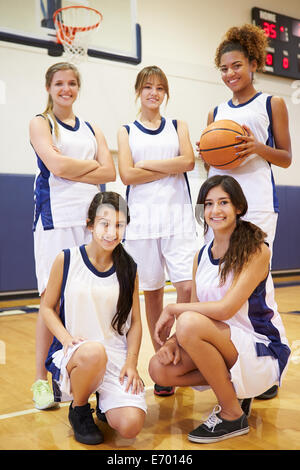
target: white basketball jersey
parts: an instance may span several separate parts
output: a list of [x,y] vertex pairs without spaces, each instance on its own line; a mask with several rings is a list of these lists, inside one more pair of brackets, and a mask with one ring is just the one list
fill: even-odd
[[[35,200],[35,205],[34,230],[40,216],[44,230],[49,230],[55,228],[70,227],[86,225],[86,221],[88,208],[94,196],[99,190],[99,186],[90,184],[72,181],[56,176],[49,171],[40,158],[36,153],[38,165],[38,169],[35,180],[34,196]],[[97,152],[97,142],[93,131],[90,125],[86,122],[76,117],[75,126],[73,127],[64,123],[57,119],[59,130],[59,138],[58,141],[54,133],[54,125],[52,119],[49,117],[52,127],[52,135],[53,143],[63,155],[82,160],[94,160]]]
[[[177,236],[182,238],[186,235],[195,234],[195,226],[188,180],[186,174],[174,174],[157,181],[147,183],[128,186],[127,191],[127,198],[131,216],[131,220],[126,230],[126,239],[131,240]],[[129,134],[129,143],[134,163],[144,160],[160,160],[173,158],[179,155],[179,141],[177,133],[177,121],[162,117],[160,127],[155,130],[147,128],[137,120],[125,127]]]
[[[126,334],[130,326],[131,318],[131,312],[129,315],[126,323],[123,329],[124,335],[120,335],[112,326],[111,324],[116,312],[119,295],[119,284],[114,266],[105,272],[100,272],[93,266],[88,257],[84,245],[64,250],[64,266],[63,281],[61,290],[60,307],[60,319],[67,330],[73,337],[80,336],[87,340],[91,340],[100,341],[106,347],[125,351],[127,347]],[[53,354],[62,348],[61,344],[55,337],[48,354],[48,365],[51,370],[51,363]]]
[[[278,201],[276,196],[274,179],[271,168],[271,164],[256,154],[251,154],[239,167],[232,169],[217,169],[211,166],[209,170],[209,177],[218,174],[230,175],[236,179],[240,184],[247,199],[249,211],[257,211],[278,212]],[[221,104],[214,109],[214,121],[226,119],[233,120],[241,125],[245,124],[249,127],[258,141],[270,146],[274,147],[272,128],[272,123],[271,96],[264,93],[257,93],[254,97],[247,102],[239,105],[234,105],[231,100]]]
[[[283,324],[277,309],[277,305],[274,296],[274,289],[273,282],[270,272],[266,279],[258,285],[249,298],[234,316],[224,322],[230,325],[235,325],[253,336],[256,348],[257,356],[272,356],[278,359],[280,371],[282,372],[287,363],[290,352]],[[218,301],[222,299],[230,288],[232,283],[232,275],[228,275],[224,285],[220,286],[219,265],[219,260],[213,258],[211,249],[214,242],[209,243],[200,250],[198,258],[198,266],[195,277],[197,298],[201,302]]]

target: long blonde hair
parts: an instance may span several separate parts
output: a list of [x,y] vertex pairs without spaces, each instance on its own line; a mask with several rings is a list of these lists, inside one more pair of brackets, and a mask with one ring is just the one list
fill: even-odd
[[[81,80],[79,72],[77,68],[73,64],[66,62],[61,62],[51,65],[46,72],[45,77],[45,85],[47,89],[51,86],[52,79],[55,73],[62,70],[71,70],[73,71],[77,81],[79,89],[81,85]],[[56,137],[59,138],[59,130],[56,118],[53,112],[53,101],[49,92],[48,95],[48,100],[46,108],[42,114],[48,121],[50,126],[49,115],[52,119],[54,124],[54,132]]]

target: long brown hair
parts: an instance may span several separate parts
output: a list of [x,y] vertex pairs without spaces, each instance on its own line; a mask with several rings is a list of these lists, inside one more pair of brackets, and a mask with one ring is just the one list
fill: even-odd
[[237,215],[236,226],[231,236],[228,249],[219,263],[220,281],[221,286],[226,280],[227,275],[232,272],[235,278],[238,275],[256,252],[261,250],[262,244],[267,236],[259,227],[252,223],[241,219],[246,213],[248,209],[247,201],[240,185],[233,177],[225,175],[216,175],[207,179],[203,184],[200,189],[198,196],[195,214],[197,222],[203,224],[204,219],[204,233],[208,231],[208,226],[204,218],[204,205],[209,191],[216,186],[220,186],[228,195],[233,205],[239,212]]
[[[65,62],[61,62],[51,65],[47,70],[45,76],[45,85],[47,89],[50,87],[54,74],[59,71],[64,70],[71,70],[73,71],[77,81],[80,90],[81,82],[80,75],[78,69],[71,63]],[[53,102],[52,98],[48,92],[48,99],[47,103],[46,108],[42,114],[45,118],[49,121],[48,115],[52,118],[54,125],[54,133],[57,138],[59,137],[59,133],[57,121],[55,116],[53,112]]]
[[[126,251],[120,242],[113,251],[112,256],[119,284],[119,295],[116,314],[112,320],[112,326],[121,336],[123,333],[123,327],[126,322],[132,307],[135,284],[136,272],[137,268],[136,264],[129,254]],[[118,212],[122,212],[126,217],[127,225],[130,221],[130,216],[127,204],[123,197],[117,193],[107,191],[109,192],[100,192],[95,195],[90,205],[88,212],[88,226],[93,226],[98,208],[102,205],[108,205]]]

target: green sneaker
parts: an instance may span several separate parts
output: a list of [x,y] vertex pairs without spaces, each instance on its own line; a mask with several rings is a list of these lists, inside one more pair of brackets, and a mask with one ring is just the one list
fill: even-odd
[[31,391],[33,391],[33,400],[35,403],[35,407],[40,410],[42,410],[58,406],[58,403],[55,402],[53,392],[47,380],[42,380],[40,379],[35,382],[31,388]]

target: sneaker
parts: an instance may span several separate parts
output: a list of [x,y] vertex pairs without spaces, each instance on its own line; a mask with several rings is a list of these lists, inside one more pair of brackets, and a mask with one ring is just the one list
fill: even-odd
[[241,407],[243,411],[247,417],[248,418],[249,418],[251,414],[251,410],[253,401],[253,398],[246,398],[242,399],[239,399],[239,402]]
[[75,438],[78,442],[85,444],[94,445],[99,444],[103,442],[103,435],[102,433],[95,423],[92,414],[94,410],[91,409],[89,403],[85,404],[87,405],[73,407],[71,402],[69,409],[69,420],[74,432]]
[[215,406],[215,407],[207,420],[190,433],[188,435],[188,439],[193,442],[200,443],[207,443],[216,442],[233,437],[245,434],[249,432],[249,428],[247,418],[245,414],[236,420],[230,421],[223,419],[220,415],[221,407],[219,405]]
[[50,408],[57,407],[58,403],[54,401],[54,397],[52,389],[47,380],[43,380],[39,379],[32,385],[31,390],[33,393],[33,400],[35,403],[35,408],[40,410],[44,410]]
[[255,399],[266,400],[271,399],[277,396],[278,391],[278,387],[276,384],[269,389],[260,395],[254,398],[257,398]]
[[175,392],[175,387],[166,387],[155,384],[154,387],[154,394],[158,396],[172,396]]
[[103,422],[107,423],[107,419],[105,413],[103,412],[102,411],[99,406],[99,392],[96,392],[96,402],[97,400],[96,409],[96,415],[99,420]]

